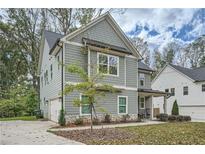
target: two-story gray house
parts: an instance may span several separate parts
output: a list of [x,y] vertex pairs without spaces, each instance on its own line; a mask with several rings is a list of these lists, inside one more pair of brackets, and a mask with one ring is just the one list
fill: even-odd
[[[66,84],[75,84],[81,82],[81,79],[76,75],[66,72],[65,69],[61,63],[67,65],[76,63],[85,69],[90,77],[96,71],[106,74],[102,82],[109,84],[119,89],[120,92],[112,94],[107,94],[104,98],[100,100],[100,106],[106,109],[108,113],[110,113],[113,120],[121,119],[122,115],[129,114],[131,119],[137,119],[139,114],[143,114],[152,118],[153,113],[152,104],[152,97],[165,94],[162,92],[151,90],[151,74],[152,70],[141,62],[139,62],[142,57],[109,13],[108,12],[75,31],[65,36],[51,32],[45,31],[41,44],[39,65],[40,87],[40,98],[41,102],[40,107],[44,114],[44,116],[53,121],[58,122],[59,112],[62,107],[64,108],[67,122],[72,121],[79,117],[83,117],[85,118],[89,117],[89,113],[88,106],[84,105],[79,107],[73,106],[73,99],[77,98],[84,99],[85,96],[78,92],[74,92],[66,96],[61,97],[61,94]],[[97,111],[98,117],[101,117],[105,114]],[[97,70],[92,70],[90,65],[95,65]]]

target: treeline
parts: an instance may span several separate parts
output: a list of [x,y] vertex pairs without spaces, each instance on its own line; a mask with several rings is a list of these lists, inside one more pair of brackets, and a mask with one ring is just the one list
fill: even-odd
[[153,68],[156,72],[154,75],[162,68],[167,64],[165,63],[170,63],[178,65],[185,67],[195,68],[197,67],[201,67],[205,66],[205,35],[202,35],[191,43],[184,45],[177,41],[173,41],[166,44],[162,49],[157,48],[156,47],[152,53],[147,42],[140,38],[132,38],[132,40],[140,52],[144,59],[143,61],[148,65]]
[[[86,9],[82,8],[76,9],[71,8],[63,9],[34,9],[0,9],[0,115],[7,116],[15,116],[25,114],[33,114],[34,110],[38,109],[39,99],[39,78],[37,70],[38,66],[40,42],[42,38],[43,31],[48,30],[59,33],[65,35],[77,29],[78,26],[81,26],[86,24],[103,13],[109,11],[115,13],[124,13],[126,9],[91,9],[93,8]],[[31,106],[33,111],[28,111]],[[33,105],[28,104],[33,102]]]

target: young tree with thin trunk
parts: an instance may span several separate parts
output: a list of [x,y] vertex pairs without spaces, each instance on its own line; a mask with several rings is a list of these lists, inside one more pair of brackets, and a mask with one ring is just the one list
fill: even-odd
[[64,93],[65,95],[69,94],[74,91],[76,91],[80,92],[83,96],[86,96],[86,99],[81,100],[80,98],[77,98],[73,100],[74,105],[80,107],[78,106],[85,105],[89,105],[90,114],[91,128],[91,132],[93,129],[93,117],[94,115],[97,119],[96,110],[97,109],[99,109],[101,112],[105,112],[105,108],[104,110],[101,106],[100,108],[99,100],[100,98],[106,95],[106,93],[115,93],[119,91],[119,90],[110,85],[101,83],[100,82],[104,76],[100,73],[96,73],[90,76],[88,76],[87,72],[82,68],[76,65],[70,65],[65,69],[70,73],[75,74],[81,78],[82,80],[82,82],[75,84],[68,84],[65,86]]

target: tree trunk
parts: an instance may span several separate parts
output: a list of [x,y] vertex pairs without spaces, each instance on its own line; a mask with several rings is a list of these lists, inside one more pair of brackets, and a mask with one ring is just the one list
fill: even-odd
[[93,111],[92,113],[93,109],[93,105],[92,102],[90,108],[91,106],[91,133],[93,130]]

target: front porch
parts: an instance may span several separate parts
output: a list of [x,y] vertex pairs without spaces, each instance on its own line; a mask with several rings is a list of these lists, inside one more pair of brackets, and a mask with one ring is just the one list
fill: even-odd
[[153,97],[164,97],[164,112],[166,113],[167,96],[168,96],[166,92],[156,90],[148,89],[138,89],[138,113],[139,117],[141,117],[143,119],[148,119],[152,120],[153,119],[157,116],[156,115],[160,113],[159,110],[153,108],[153,100],[152,102]]

